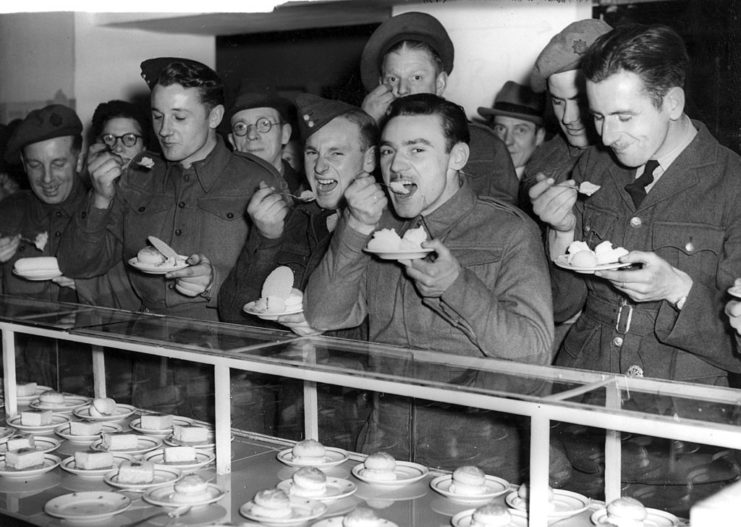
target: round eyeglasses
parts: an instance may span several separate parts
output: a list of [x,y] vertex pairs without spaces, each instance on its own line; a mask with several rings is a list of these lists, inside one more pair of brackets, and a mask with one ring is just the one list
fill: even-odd
[[247,135],[251,127],[253,127],[260,133],[264,134],[269,132],[273,126],[280,125],[280,121],[276,122],[272,122],[267,118],[260,118],[253,124],[249,124],[239,121],[232,126],[232,132],[237,136],[241,137]]
[[111,147],[115,146],[116,143],[119,139],[125,147],[132,147],[136,145],[137,141],[142,138],[142,136],[134,133],[128,133],[118,136],[111,134],[104,134],[99,137],[107,146]]

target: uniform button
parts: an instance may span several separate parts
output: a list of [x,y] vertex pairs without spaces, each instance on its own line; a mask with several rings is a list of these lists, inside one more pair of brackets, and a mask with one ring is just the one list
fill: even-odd
[[686,251],[692,253],[690,252],[694,252],[695,248],[694,244],[692,242],[688,242],[685,246]]
[[641,227],[642,223],[642,222],[641,218],[637,217],[633,217],[630,221],[630,225],[635,228]]
[[62,211],[58,211],[60,210],[56,211],[56,213],[55,213],[57,217],[61,217],[63,215]]
[[169,282],[167,286],[168,288],[172,290],[175,287],[173,282]]
[[231,212],[228,212],[226,215],[227,218],[232,219],[234,216],[235,215]]
[[189,174],[185,174],[183,177],[183,178],[186,182],[190,181],[190,176]]
[[86,218],[87,214],[86,211],[83,211],[81,214],[81,216],[83,219]]
[[178,203],[178,207],[180,208],[184,208],[186,204],[184,204],[186,203],[182,201]]
[[142,206],[138,208],[139,213],[140,212],[144,212],[146,209],[146,207]]
[[180,236],[182,233],[181,229],[176,229],[175,231],[175,235]]
[[627,376],[636,377],[643,377],[643,370],[640,366],[636,365],[632,365],[627,369],[626,374]]
[[56,231],[54,234],[54,236],[58,238],[61,237],[61,231]]
[[621,337],[616,337],[613,339],[613,343],[614,345],[619,347],[623,345],[623,338]]

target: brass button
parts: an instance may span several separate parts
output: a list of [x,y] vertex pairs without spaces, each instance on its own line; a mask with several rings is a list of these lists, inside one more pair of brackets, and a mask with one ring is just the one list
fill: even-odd
[[182,234],[182,230],[180,229],[176,229],[175,231],[175,235],[180,236]]
[[627,377],[628,376],[635,377],[643,377],[644,375],[643,370],[640,366],[636,365],[631,365],[626,372]]
[[613,339],[613,343],[614,345],[619,347],[623,345],[623,338],[621,337],[616,337]]
[[640,217],[634,217],[630,219],[630,223],[631,227],[636,228],[638,228],[642,226],[642,221]]
[[690,253],[695,251],[695,247],[693,243],[692,242],[688,242],[685,246],[686,251]]

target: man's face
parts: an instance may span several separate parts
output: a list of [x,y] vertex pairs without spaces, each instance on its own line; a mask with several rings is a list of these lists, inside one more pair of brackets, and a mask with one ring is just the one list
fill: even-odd
[[496,115],[494,118],[494,130],[496,134],[506,145],[516,168],[524,166],[530,158],[535,150],[544,140],[545,132],[543,128],[536,126],[533,122],[508,116]]
[[447,77],[444,72],[437,73],[435,62],[429,51],[423,49],[409,48],[405,46],[396,51],[388,53],[384,57],[381,72],[380,83],[388,86],[396,98],[419,93],[429,93],[441,96],[445,88]]
[[[430,214],[454,195],[459,187],[456,162],[447,148],[440,117],[436,115],[405,115],[392,118],[384,127],[380,145],[380,162],[383,178],[387,186],[392,182],[402,182],[407,193],[396,192],[389,186],[389,193],[396,212],[400,217],[409,218]],[[461,147],[460,143],[453,148]]]
[[586,95],[583,91],[583,76],[580,70],[571,70],[565,72],[553,74],[548,79],[548,87],[554,112],[560,127],[569,143],[574,147],[583,148],[590,146],[591,142],[589,135],[588,120],[589,116],[586,104]]
[[29,144],[23,148],[22,159],[25,171],[28,177],[31,189],[40,200],[49,204],[58,204],[64,202],[69,196],[73,188],[80,154],[73,149],[74,137],[66,136]]
[[667,96],[659,109],[655,107],[639,76],[631,72],[621,71],[610,76],[598,83],[587,82],[587,91],[591,109],[594,117],[595,127],[605,146],[609,147],[621,163],[629,167],[638,167],[650,159],[659,157],[663,152],[671,123],[673,116]]
[[[262,107],[243,110],[238,112],[232,116],[230,125],[232,131],[229,135],[229,140],[237,151],[250,153],[264,160],[280,170],[281,162],[282,147],[290,137],[290,126],[281,124],[281,115],[275,108]],[[260,132],[257,127],[267,127],[268,122],[270,130],[266,132]],[[237,135],[245,130],[246,134],[241,136]]]
[[[101,139],[107,135],[112,137],[113,145],[108,147],[110,151],[121,157],[126,165],[135,157],[145,149],[144,143],[142,137],[142,131],[138,122],[134,119],[126,117],[114,117],[105,122],[101,134]],[[126,146],[123,141],[126,135],[132,137],[136,136],[134,146]]]
[[338,209],[345,191],[358,175],[364,172],[371,172],[374,168],[372,148],[362,152],[359,126],[339,115],[308,138],[304,147],[304,164],[307,178],[319,206],[325,209]]
[[165,158],[172,162],[178,162],[187,168],[194,162],[204,159],[210,152],[215,144],[215,130],[223,115],[223,106],[218,106],[210,110],[202,101],[199,90],[195,88],[186,88],[178,84],[164,86],[157,84],[152,91],[151,99],[153,126]]

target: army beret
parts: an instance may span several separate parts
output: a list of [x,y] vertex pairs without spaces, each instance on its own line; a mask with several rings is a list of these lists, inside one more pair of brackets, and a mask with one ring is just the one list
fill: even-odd
[[352,111],[362,111],[360,108],[338,100],[325,99],[315,95],[303,93],[297,96],[295,100],[298,116],[298,124],[304,141],[336,117]]
[[600,36],[612,30],[611,26],[599,19],[586,19],[571,23],[560,32],[552,38],[536,59],[535,66],[531,74],[530,81],[531,88],[538,93],[545,91],[548,77],[556,73],[579,69],[582,57],[595,40]]
[[145,60],[140,64],[141,76],[151,90],[157,83],[161,72],[169,65],[176,62],[181,63],[187,66],[194,67],[211,71],[215,77],[216,73],[207,66],[199,62],[187,58],[167,57],[160,57]]
[[59,137],[70,136],[79,136],[82,132],[83,126],[75,111],[64,105],[54,104],[30,112],[18,125],[13,132],[8,142],[5,154],[6,161],[10,163],[18,162],[18,156],[24,147],[31,144]]
[[439,56],[442,61],[444,71],[449,74],[453,70],[454,58],[454,46],[446,30],[436,18],[428,14],[420,12],[408,12],[393,17],[386,21],[377,28],[366,43],[361,56],[361,79],[365,88],[369,91],[373,90],[377,85],[383,58],[392,47],[403,41],[420,41],[431,47]]
[[486,117],[501,115],[529,121],[534,123],[539,126],[542,126],[544,122],[543,118],[545,99],[542,93],[538,94],[534,93],[529,87],[521,85],[513,81],[507,81],[496,97],[492,108],[484,107],[479,107],[478,112],[481,116]]
[[225,121],[229,124],[233,116],[237,113],[244,110],[256,108],[272,108],[279,112],[283,122],[291,123],[295,117],[295,108],[292,102],[285,98],[270,90],[264,91],[243,91],[238,94],[226,117]]

